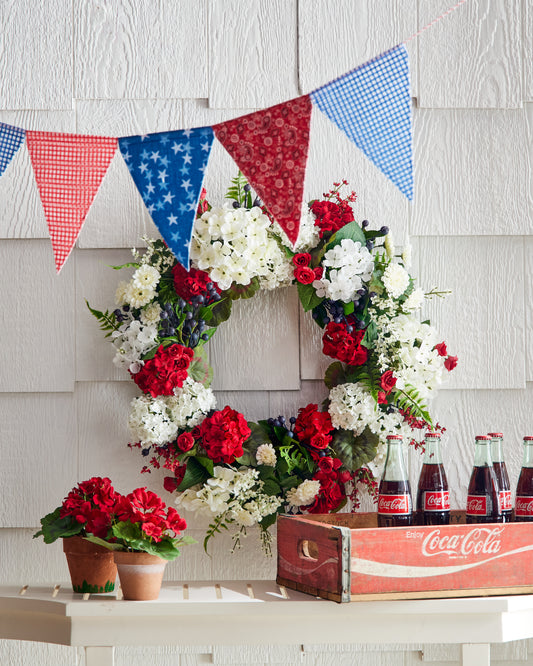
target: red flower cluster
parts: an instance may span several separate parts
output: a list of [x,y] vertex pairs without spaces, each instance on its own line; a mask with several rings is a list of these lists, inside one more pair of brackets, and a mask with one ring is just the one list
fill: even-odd
[[392,370],[386,370],[381,377],[380,381],[380,385],[383,390],[378,392],[378,404],[387,404],[387,394],[395,387],[397,380],[394,376]]
[[85,532],[101,538],[105,538],[109,529],[116,504],[120,496],[114,489],[109,478],[93,477],[87,481],[79,483],[77,487],[71,490],[63,501],[60,511],[60,518],[70,516],[75,519],[78,523],[85,524]]
[[193,431],[194,437],[202,439],[202,445],[206,452],[208,457],[215,462],[233,463],[235,459],[243,455],[243,443],[251,436],[251,431],[243,415],[227,406],[223,410],[215,411],[212,415],[205,418]]
[[320,239],[327,233],[333,233],[354,220],[353,211],[347,202],[341,200],[338,204],[332,201],[314,201],[310,208],[315,217],[315,224],[319,229]]
[[173,266],[172,270],[175,290],[178,295],[185,300],[190,303],[195,296],[202,295],[208,296],[207,284],[211,282],[214,286],[216,291],[212,293],[220,293],[219,289],[206,272],[198,269],[192,268],[188,271],[178,262]]
[[346,493],[344,483],[352,477],[348,471],[338,472],[342,465],[342,463],[340,459],[327,456],[319,459],[318,464],[319,470],[314,474],[313,479],[320,481],[320,490],[314,502],[309,508],[309,513],[329,513],[336,510],[346,497]]
[[368,356],[368,351],[361,343],[365,333],[364,329],[349,333],[345,325],[340,323],[329,322],[326,327],[323,336],[323,353],[333,358],[352,366],[356,366],[364,364],[367,360]]
[[448,371],[452,371],[457,365],[458,361],[458,356],[450,356],[447,352],[446,343],[444,342],[437,344],[434,348],[440,356],[445,356],[446,358],[444,362],[444,365]]
[[308,253],[298,253],[293,256],[292,261],[295,266],[294,272],[294,276],[297,281],[302,284],[312,284],[313,281],[321,279],[323,272],[323,268],[320,266],[313,269],[309,265],[311,261],[311,255]]
[[120,496],[116,508],[117,517],[119,521],[129,522],[133,524],[141,523],[141,529],[146,536],[152,538],[156,543],[166,537],[176,538],[182,530],[186,529],[186,523],[174,508],[170,507],[167,508],[165,504],[157,494],[144,488],[137,488],[126,496]]
[[181,388],[188,374],[187,370],[194,355],[193,349],[177,344],[173,344],[165,349],[161,344],[153,359],[146,360],[144,365],[138,373],[131,375],[134,381],[144,393],[149,393],[154,397],[162,395],[173,395],[173,388]]
[[302,444],[309,446],[315,449],[322,450],[326,449],[329,445],[332,438],[330,433],[334,429],[328,412],[319,412],[317,404],[309,404],[304,408],[300,408],[298,414],[293,430]]
[[203,213],[208,211],[210,207],[206,197],[207,195],[206,188],[202,187],[199,198],[196,216],[200,217]]

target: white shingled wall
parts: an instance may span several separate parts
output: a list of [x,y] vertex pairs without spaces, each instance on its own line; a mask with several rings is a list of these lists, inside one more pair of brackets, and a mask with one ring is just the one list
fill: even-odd
[[[467,4],[408,45],[412,67],[416,184],[415,202],[412,206],[322,114],[314,112],[305,198],[318,197],[335,180],[346,177],[358,194],[356,217],[389,226],[400,244],[409,233],[415,246],[416,271],[424,285],[453,289],[453,295],[426,308],[461,363],[434,408],[447,430],[445,454],[455,507],[462,506],[471,463],[473,435],[502,428],[513,485],[520,466],[522,434],[533,434],[532,278],[533,274],[533,0],[468,0]],[[211,124],[306,93],[399,42],[446,9],[454,0],[11,0],[0,0],[0,120],[26,128],[117,136]],[[160,491],[160,477],[140,477],[140,459],[126,449],[128,403],[135,392],[131,381],[114,369],[109,348],[85,308],[84,297],[105,308],[111,301],[117,276],[105,266],[128,259],[128,248],[155,230],[121,159],[116,157],[91,209],[77,246],[58,278],[55,274],[51,248],[26,149],[21,149],[0,181],[0,261],[2,265],[0,335],[4,347],[0,375],[0,584],[65,581],[68,572],[59,545],[46,547],[30,538],[42,514],[56,505],[75,482],[94,474],[108,475],[123,492],[148,481]],[[319,337],[301,313],[293,290],[241,304],[225,331],[221,329],[211,351],[220,403],[229,403],[253,419],[288,412],[324,396]],[[249,650],[208,646],[179,653],[174,649],[117,649],[117,665],[280,664],[390,666],[457,663],[460,655],[454,647],[416,645],[404,652],[391,646],[357,648],[348,635],[343,646]],[[205,557],[200,546],[190,547],[167,571],[171,579],[273,578],[276,564],[264,558],[252,536],[241,553],[228,557],[229,539],[213,542],[213,558]],[[1,666],[84,664],[81,649],[0,641]],[[222,195],[236,168],[216,142],[205,183],[213,200]],[[493,648],[497,664],[533,664],[533,645],[527,641]],[[201,539],[202,524],[191,522],[191,533]],[[411,475],[416,480],[419,461],[412,460]]]

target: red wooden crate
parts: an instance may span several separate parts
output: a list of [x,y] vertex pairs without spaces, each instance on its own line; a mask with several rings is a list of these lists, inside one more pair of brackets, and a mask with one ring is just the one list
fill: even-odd
[[377,514],[337,514],[305,516],[279,516],[278,521],[278,559],[277,582],[287,587],[340,602],[361,599],[446,597],[533,593],[533,523],[465,524],[464,512],[452,512],[451,524],[447,526],[425,526],[377,528]]

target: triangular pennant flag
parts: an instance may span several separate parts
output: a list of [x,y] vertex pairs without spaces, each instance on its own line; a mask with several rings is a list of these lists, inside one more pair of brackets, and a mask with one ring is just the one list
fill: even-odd
[[23,129],[8,125],[4,123],[0,123],[0,176],[2,176],[6,168],[24,140],[25,132]]
[[306,95],[272,107],[224,122],[213,127],[217,138],[229,153],[268,209],[286,233],[291,242],[295,242],[298,236],[306,165],[308,154],[310,122],[312,107],[310,98]]
[[153,134],[125,137],[119,139],[120,150],[135,183],[154,222],[165,241],[180,263],[188,270],[191,235],[204,176],[214,137],[211,126]]
[[402,44],[364,64],[310,94],[313,103],[352,140],[399,189],[410,201],[413,197],[411,102],[409,83],[409,68],[407,52]]
[[96,194],[116,150],[118,139],[103,137],[44,132],[26,131],[27,144],[54,251],[56,267],[58,273],[72,250]]

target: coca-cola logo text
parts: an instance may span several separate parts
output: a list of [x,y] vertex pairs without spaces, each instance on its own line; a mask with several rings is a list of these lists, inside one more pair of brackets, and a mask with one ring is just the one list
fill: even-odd
[[533,515],[533,496],[517,496],[515,506],[515,514],[518,516],[529,516]]
[[380,495],[378,501],[378,513],[392,515],[400,515],[409,514],[411,510],[410,497],[409,493],[402,495]]
[[424,494],[424,511],[446,511],[450,510],[449,491],[426,491]]
[[512,498],[510,490],[506,490],[502,491],[499,491],[498,495],[500,511],[510,511],[512,508]]
[[441,535],[441,530],[437,529],[432,531],[427,535],[422,544],[422,555],[429,557],[431,556],[443,554],[455,557],[482,554],[494,554],[499,552],[501,548],[501,535],[505,528],[476,527],[465,534],[447,534]]
[[473,496],[469,495],[467,499],[466,513],[470,515],[479,515],[484,516],[488,515],[487,510],[487,496]]

